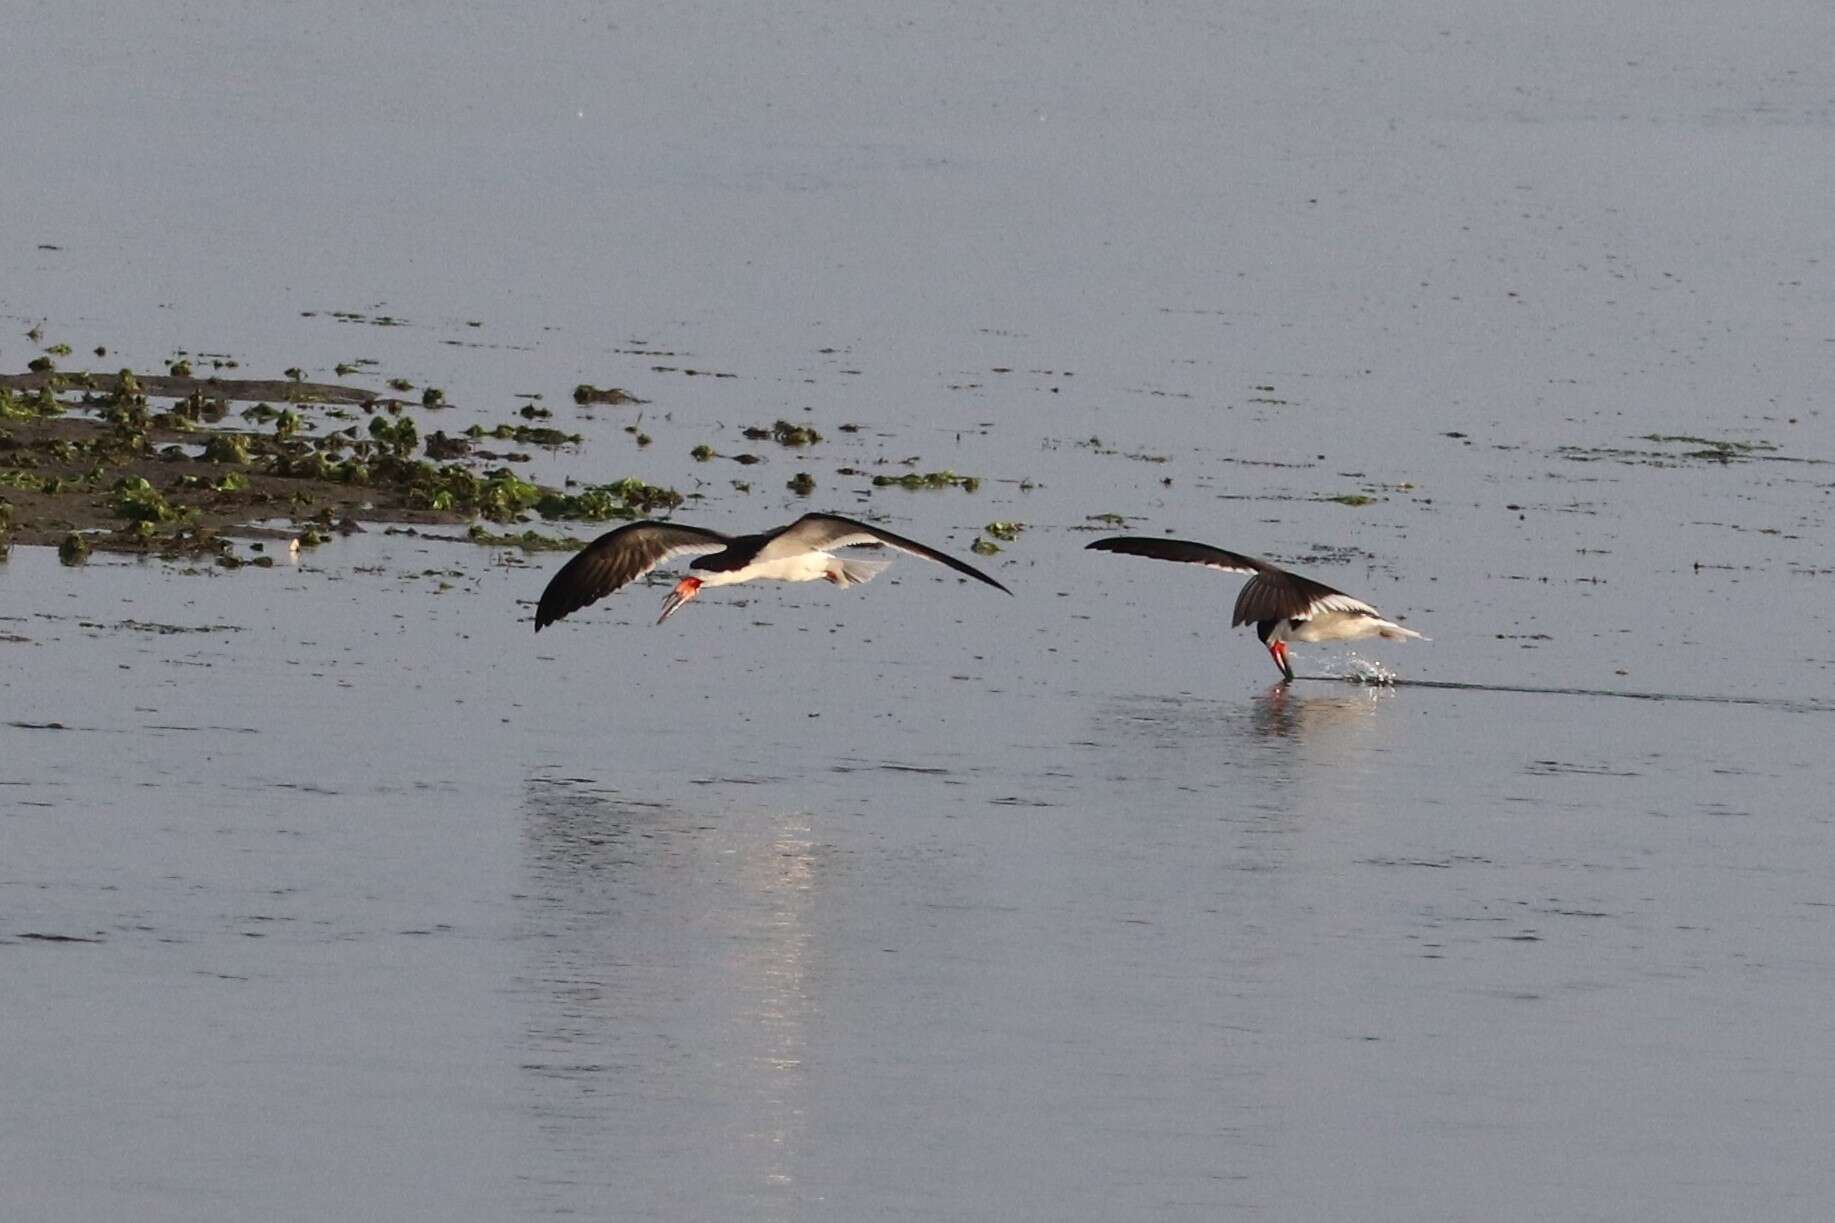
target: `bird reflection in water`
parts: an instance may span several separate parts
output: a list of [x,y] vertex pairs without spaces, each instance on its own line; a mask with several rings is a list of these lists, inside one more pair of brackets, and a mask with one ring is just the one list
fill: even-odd
[[1211,761],[1259,768],[1263,765],[1253,749],[1256,740],[1281,738],[1327,749],[1350,745],[1373,722],[1380,722],[1384,706],[1395,696],[1394,688],[1371,686],[1318,694],[1297,692],[1289,683],[1278,683],[1251,698],[1230,701],[1188,696],[1121,697],[1101,709],[1094,732],[1096,741],[1119,746],[1135,740],[1146,748],[1182,751],[1203,748]]
[[1303,741],[1322,742],[1338,735],[1353,733],[1379,714],[1381,705],[1394,697],[1394,688],[1372,686],[1345,693],[1326,695],[1297,695],[1289,683],[1277,683],[1256,699],[1251,718],[1254,731],[1259,736]]

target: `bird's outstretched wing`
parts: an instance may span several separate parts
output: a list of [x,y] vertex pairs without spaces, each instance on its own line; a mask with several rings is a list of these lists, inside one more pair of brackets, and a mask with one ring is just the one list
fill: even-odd
[[1354,614],[1378,615],[1374,608],[1329,586],[1287,571],[1265,560],[1190,541],[1144,537],[1112,537],[1093,541],[1086,548],[1194,564],[1224,571],[1253,574],[1240,592],[1233,611],[1232,627],[1259,621],[1289,619],[1305,620],[1322,611],[1339,611]]
[[805,515],[780,533],[759,551],[757,559],[766,560],[795,555],[811,550],[825,551],[848,546],[881,545],[939,563],[1008,594],[1013,593],[999,582],[969,564],[910,539],[876,526],[835,515],[813,513]]
[[1229,572],[1248,573],[1284,573],[1277,567],[1256,557],[1231,552],[1205,544],[1183,540],[1143,537],[1109,537],[1088,543],[1087,549],[1129,554],[1170,561],[1200,565]]
[[569,560],[551,579],[539,599],[535,620],[535,632],[592,603],[675,557],[721,551],[730,538],[718,532],[672,523],[644,521],[624,525],[601,536]]

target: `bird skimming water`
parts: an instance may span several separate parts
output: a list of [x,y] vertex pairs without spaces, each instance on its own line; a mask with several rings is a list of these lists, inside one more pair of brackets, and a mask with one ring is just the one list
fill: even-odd
[[610,593],[677,556],[696,555],[689,567],[698,573],[681,579],[665,600],[658,625],[707,586],[720,586],[760,579],[787,581],[827,580],[840,588],[868,581],[888,565],[887,561],[835,557],[830,550],[861,545],[881,545],[939,563],[1011,595],[999,582],[966,563],[890,531],[836,515],[811,513],[778,530],[736,537],[671,522],[644,521],[628,524],[602,535],[568,561],[549,582],[539,601],[535,619],[535,632]]
[[1321,583],[1287,571],[1261,559],[1195,542],[1147,537],[1112,537],[1093,541],[1086,548],[1192,564],[1230,572],[1252,574],[1236,598],[1231,627],[1252,623],[1286,680],[1294,679],[1286,645],[1287,641],[1314,642],[1347,641],[1376,636],[1393,640],[1424,639],[1422,634],[1387,620],[1372,605]]

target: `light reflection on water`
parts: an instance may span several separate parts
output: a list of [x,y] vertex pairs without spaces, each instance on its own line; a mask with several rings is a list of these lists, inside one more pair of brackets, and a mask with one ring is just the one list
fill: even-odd
[[626,800],[587,781],[531,780],[525,804],[531,887],[524,899],[531,962],[521,984],[529,1002],[531,1106],[560,1185],[577,1185],[579,1170],[597,1167],[624,1193],[645,1184],[660,1211],[676,1192],[637,1152],[711,1145],[726,1153],[716,1176],[733,1196],[767,1201],[796,1183],[806,1124],[808,1021],[818,1010],[822,960],[809,922],[834,858],[812,835],[807,813],[742,811],[703,821],[667,804]]

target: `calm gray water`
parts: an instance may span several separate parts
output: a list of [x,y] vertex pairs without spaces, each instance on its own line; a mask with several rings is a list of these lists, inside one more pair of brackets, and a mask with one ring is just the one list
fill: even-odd
[[[184,351],[231,353],[255,376],[364,358],[449,395],[440,428],[499,421],[535,392],[589,443],[540,459],[547,479],[640,476],[696,493],[682,520],[745,531],[818,507],[865,513],[960,554],[989,520],[1030,524],[989,566],[1012,600],[907,558],[869,587],[718,590],[652,628],[663,586],[633,588],[534,638],[528,605],[558,562],[373,531],[270,571],[219,573],[18,548],[0,569],[0,1196],[7,1217],[175,1219],[1821,1219],[1835,1190],[1835,883],[1830,354],[1835,26],[1823,5],[1426,6],[848,7],[202,5],[13,5],[7,14],[0,367],[35,356],[25,329],[144,368]],[[1284,691],[1253,637],[1226,627],[1237,578],[1082,551],[1102,515],[1274,557],[1372,600],[1434,640],[1360,650],[1418,685],[1378,690],[1310,677]],[[828,440],[748,469],[687,456],[780,416],[809,420]],[[978,492],[907,493],[839,472],[910,460],[984,478]],[[623,432],[635,410],[574,411],[579,380],[641,394],[646,451]],[[1348,650],[1298,648],[1304,677],[1349,675]]]

